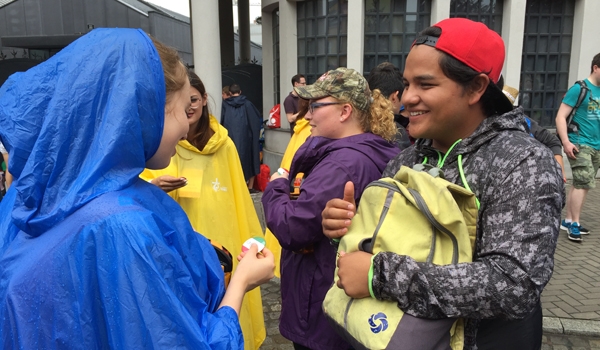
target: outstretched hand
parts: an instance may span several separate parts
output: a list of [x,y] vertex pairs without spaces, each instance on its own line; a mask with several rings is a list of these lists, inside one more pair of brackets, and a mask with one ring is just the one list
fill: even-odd
[[183,177],[179,177],[179,178],[168,175],[163,175],[151,180],[150,182],[155,185],[161,188],[165,192],[169,192],[180,188],[187,185],[187,179]]
[[322,225],[324,234],[331,239],[340,238],[346,234],[353,218],[356,212],[356,206],[354,198],[354,184],[350,181],[345,184],[343,199],[333,199],[327,202],[326,206],[322,213]]

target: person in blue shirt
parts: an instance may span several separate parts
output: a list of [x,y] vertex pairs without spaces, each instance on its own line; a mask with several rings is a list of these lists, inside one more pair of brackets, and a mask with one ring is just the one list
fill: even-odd
[[145,167],[157,169],[168,166],[178,141],[185,138],[188,131],[186,110],[190,104],[189,83],[185,68],[173,50],[148,37],[143,31],[135,29],[96,29],[79,39],[51,58],[26,72],[12,75],[0,90],[0,139],[10,154],[10,167],[15,179],[0,207],[0,349],[37,349],[56,348],[79,349],[137,349],[150,348],[243,349],[243,338],[238,319],[239,310],[245,292],[268,280],[273,274],[273,257],[267,249],[258,255],[256,245],[243,255],[226,291],[224,287],[224,276],[215,251],[206,238],[194,232],[182,208],[159,188],[137,177]]
[[556,121],[557,132],[561,140],[572,170],[573,178],[572,187],[567,196],[566,209],[566,217],[561,223],[561,228],[568,230],[568,237],[571,241],[578,242],[582,241],[581,235],[589,234],[589,230],[583,229],[580,223],[580,214],[589,189],[595,188],[595,176],[600,166],[600,52],[593,59],[591,65],[591,73],[584,81],[589,90],[582,103],[577,109],[572,121],[578,126],[576,132],[567,132],[567,118],[575,106],[581,90],[580,84],[574,84],[567,92],[557,112]]

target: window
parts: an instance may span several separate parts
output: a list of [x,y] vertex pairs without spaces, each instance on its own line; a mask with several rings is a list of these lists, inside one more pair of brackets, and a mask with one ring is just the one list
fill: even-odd
[[495,31],[499,34],[501,34],[502,26],[503,0],[452,0],[450,7],[450,17],[458,17],[471,19],[471,20],[484,23],[491,29]]
[[528,0],[526,12],[520,86],[519,104],[523,106],[526,114],[543,126],[549,127],[555,125],[554,120],[559,106],[565,93],[569,86],[568,76],[572,36],[573,30],[574,0],[555,0],[551,1],[537,0]]
[[273,58],[274,70],[273,74],[274,84],[274,98],[275,104],[280,103],[280,80],[280,55],[279,20],[279,10],[277,7],[272,13],[272,20],[273,26],[272,30],[273,40]]
[[417,34],[430,25],[431,7],[429,0],[366,0],[365,5],[365,49],[363,70],[365,74],[382,62],[390,62],[403,71],[406,57]]
[[297,3],[298,64],[298,72],[306,77],[308,83],[312,83],[321,75],[329,70],[347,66],[347,24],[348,0],[310,0]]

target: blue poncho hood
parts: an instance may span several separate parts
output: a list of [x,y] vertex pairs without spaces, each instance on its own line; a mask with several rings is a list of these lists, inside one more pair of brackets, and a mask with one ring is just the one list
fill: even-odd
[[16,191],[12,215],[14,224],[29,235],[38,236],[99,195],[130,186],[144,168],[147,160],[156,152],[161,140],[164,119],[165,97],[165,85],[160,58],[150,38],[141,30],[129,29],[96,29],[73,43],[45,62],[25,72],[12,75],[0,90],[0,138],[10,154],[9,169],[16,179],[11,189]]
[[79,39],[49,60],[26,72],[13,75],[0,89],[0,137],[11,155],[9,167],[17,178],[0,204],[0,349],[94,349],[101,348],[124,349],[243,349],[243,340],[237,314],[231,307],[219,307],[225,290],[222,270],[212,246],[204,237],[194,232],[182,208],[159,188],[137,177],[158,148],[162,137],[166,94],[161,61],[150,38],[138,29],[97,29]]

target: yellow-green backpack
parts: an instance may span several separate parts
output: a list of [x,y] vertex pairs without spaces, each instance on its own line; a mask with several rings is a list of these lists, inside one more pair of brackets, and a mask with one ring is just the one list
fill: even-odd
[[[338,251],[352,252],[360,250],[376,254],[385,250],[412,257],[418,262],[428,262],[439,265],[455,264],[472,261],[476,231],[477,207],[475,195],[466,189],[437,176],[440,170],[434,167],[427,172],[415,170],[403,166],[393,178],[384,178],[370,183],[363,192],[358,209],[347,234],[341,239]],[[464,323],[462,319],[450,318],[439,320],[431,320],[413,317],[399,309],[396,302],[379,300],[372,298],[353,299],[347,296],[344,291],[336,286],[338,278],[336,269],[334,282],[323,301],[323,310],[339,333],[356,349],[462,349],[464,342]],[[417,165],[422,170],[427,166]]]

